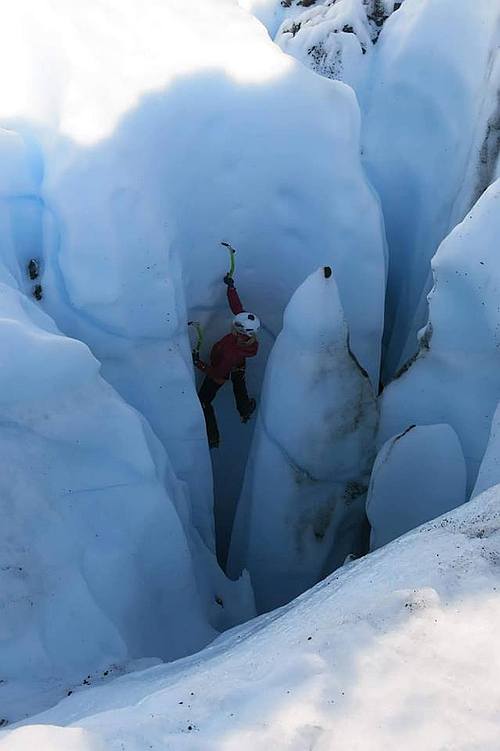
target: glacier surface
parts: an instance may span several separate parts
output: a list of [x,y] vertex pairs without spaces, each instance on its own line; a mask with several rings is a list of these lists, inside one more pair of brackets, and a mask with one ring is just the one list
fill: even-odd
[[[0,33],[0,442],[4,460],[0,491],[0,725],[28,717],[70,695],[62,704],[0,738],[1,751],[133,749],[382,748],[492,750],[498,746],[495,629],[499,617],[495,573],[498,560],[498,307],[500,18],[499,0],[204,0],[195,4],[179,0],[90,0],[84,6],[59,0],[19,0],[3,9]],[[259,357],[248,366],[248,385],[260,408],[255,424],[241,425],[226,386],[214,402],[224,442],[210,457],[191,359],[187,320],[202,322],[203,354],[231,325],[222,278],[228,267],[222,239],[236,245],[236,281],[245,306],[263,319]],[[286,607],[220,636],[220,632],[251,618],[259,610],[283,604],[339,566],[336,573]],[[377,447],[366,507],[374,552],[360,561],[344,560],[369,549],[364,497]],[[462,503],[464,507],[399,538],[413,527]],[[239,503],[229,560],[230,579],[223,573],[238,496]]]
[[81,690],[50,711],[31,720],[29,725],[0,734],[0,751],[25,751],[36,746],[41,751],[138,751],[159,748],[213,751],[253,751],[257,749],[301,751],[305,748],[378,751],[441,749],[495,751],[498,746],[498,718],[500,653],[497,644],[500,603],[498,595],[498,563],[500,551],[499,485],[457,510],[423,526],[364,558],[348,565],[288,605],[223,635],[201,654],[118,679],[111,685]]

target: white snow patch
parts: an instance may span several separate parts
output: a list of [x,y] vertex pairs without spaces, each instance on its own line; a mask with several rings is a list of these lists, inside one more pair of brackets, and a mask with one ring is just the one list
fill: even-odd
[[376,751],[469,750],[494,751],[498,748],[498,722],[500,651],[497,646],[500,599],[498,589],[498,565],[500,558],[499,485],[466,505],[344,568],[288,606],[226,634],[200,654],[177,663],[124,677],[109,685],[72,696],[51,711],[32,720],[32,725],[1,734],[0,751],[18,751],[35,747],[43,751],[58,749],[66,735],[68,750],[75,741],[74,731],[85,731],[86,751],[141,751],[151,747],[214,751],[254,751],[258,749],[301,751],[305,748]]

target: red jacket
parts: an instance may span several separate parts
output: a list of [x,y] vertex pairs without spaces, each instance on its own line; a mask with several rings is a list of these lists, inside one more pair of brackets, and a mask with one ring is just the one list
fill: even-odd
[[[204,372],[213,380],[218,383],[223,383],[228,380],[232,371],[245,368],[245,358],[256,356],[258,349],[258,342],[253,338],[247,337],[247,344],[239,334],[229,333],[213,345],[211,352],[209,365],[200,360],[196,364],[198,368]],[[235,287],[227,287],[228,303],[234,315],[245,312]]]

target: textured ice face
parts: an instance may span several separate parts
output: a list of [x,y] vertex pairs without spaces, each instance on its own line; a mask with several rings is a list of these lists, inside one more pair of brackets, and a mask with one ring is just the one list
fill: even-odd
[[497,175],[500,69],[497,32],[500,15],[499,3],[483,0],[474,4],[452,0],[388,2],[377,0],[319,0],[306,9],[302,3],[291,2],[275,39],[283,49],[323,76],[344,81],[355,89],[363,114],[362,140],[364,164],[382,202],[390,256],[385,331],[384,379],[386,383],[417,349],[417,331],[425,324],[427,315],[426,296],[432,284],[430,261],[442,240],[463,217]]
[[250,573],[260,611],[283,604],[299,594],[342,563],[348,554],[362,552],[364,532],[364,501],[373,454],[377,415],[374,396],[367,374],[363,373],[348,349],[348,331],[334,275],[330,269],[320,268],[308,277],[295,293],[285,311],[283,328],[276,341],[268,361],[257,423],[232,537],[229,564],[230,573],[237,574],[245,567]]
[[497,260],[497,238],[500,231],[500,181],[496,181],[486,192],[463,222],[454,229],[442,244],[433,261],[435,284],[429,299],[430,336],[415,362],[385,390],[381,400],[381,417],[379,439],[381,443],[413,424],[447,423],[453,427],[462,444],[467,465],[468,491],[472,489],[488,440],[491,422],[500,397],[500,390],[496,374],[500,365],[500,313],[499,306],[500,272]]
[[[324,263],[333,264],[351,337],[351,348],[376,385],[378,381],[385,287],[384,240],[380,209],[362,170],[359,155],[359,113],[352,91],[314,75],[279,50],[260,23],[231,0],[211,0],[197,6],[177,0],[154,4],[144,13],[130,0],[118,6],[110,0],[95,0],[83,10],[68,3],[42,1],[35,10],[23,0],[2,24],[0,54],[13,55],[5,65],[19,73],[15,91],[0,102],[0,116],[9,117],[25,138],[33,165],[37,165],[38,216],[30,223],[39,252],[43,248],[43,305],[64,332],[86,342],[102,364],[104,377],[148,420],[171,457],[176,474],[188,485],[193,522],[205,542],[213,547],[212,479],[202,414],[195,394],[185,315],[203,323],[206,349],[226,332],[230,323],[222,281],[228,262],[220,240],[230,241],[237,249],[236,279],[246,308],[261,318],[260,357],[249,369],[249,390],[258,398],[266,357],[281,326],[283,311],[291,295],[313,269]],[[216,407],[224,439],[215,466],[216,491],[227,532],[246,462],[251,427],[243,434],[230,397],[220,393]],[[226,477],[225,466],[233,467],[229,481]]]
[[431,425],[413,426],[387,441],[379,452],[372,471],[366,506],[367,514],[371,527],[371,537],[370,546],[372,550],[382,546],[424,523],[462,504],[466,499],[466,468],[462,449],[456,434],[449,425]]

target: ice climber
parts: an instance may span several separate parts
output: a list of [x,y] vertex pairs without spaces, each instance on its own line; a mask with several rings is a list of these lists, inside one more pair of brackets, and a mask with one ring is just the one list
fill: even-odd
[[210,355],[210,365],[200,359],[197,351],[193,351],[193,360],[196,367],[206,374],[198,393],[205,417],[209,447],[214,448],[218,447],[220,439],[216,418],[212,403],[219,389],[231,377],[236,406],[242,421],[246,423],[254,411],[256,404],[255,399],[248,397],[245,376],[245,358],[256,356],[258,349],[258,343],[256,335],[260,327],[260,321],[256,315],[245,311],[235,287],[233,277],[227,273],[223,280],[227,287],[227,295],[230,308],[233,314],[232,331],[213,345]]

